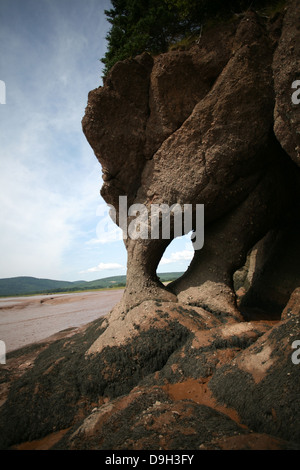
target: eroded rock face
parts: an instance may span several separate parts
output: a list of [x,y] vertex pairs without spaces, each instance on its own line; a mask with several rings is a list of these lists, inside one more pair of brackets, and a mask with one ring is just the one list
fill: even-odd
[[[291,84],[297,78],[298,50],[295,45],[298,35],[298,2],[290,2],[285,14],[268,21],[254,12],[247,12],[243,18],[209,31],[189,51],[174,51],[152,58],[147,54],[116,64],[110,72],[103,86],[91,92],[83,121],[83,130],[103,168],[104,184],[101,191],[105,200],[118,208],[118,196],[127,196],[129,204],[140,203],[149,208],[154,204],[193,204],[205,204],[205,242],[203,250],[195,250],[194,259],[184,276],[166,288],[157,280],[156,269],[170,240],[126,239],[128,258],[127,284],[121,307],[125,312],[145,299],[158,299],[202,306],[216,312],[226,313],[235,321],[242,318],[238,309],[233,284],[233,273],[245,263],[249,250],[269,232],[285,224],[287,217],[298,217],[299,199],[299,170],[293,162],[297,162],[298,117],[300,106],[291,105]],[[300,280],[299,270],[296,277]]]
[[131,200],[140,183],[139,179],[144,163],[143,149],[145,141],[145,130],[148,119],[149,109],[149,87],[150,77],[153,61],[150,55],[145,54],[132,60],[121,62],[115,65],[106,81],[106,86],[90,92],[88,105],[83,123],[85,133],[88,137],[89,142],[102,165],[104,184],[102,194],[105,200],[112,205],[117,205],[119,195],[127,195]]
[[299,133],[300,125],[300,105],[293,103],[292,96],[296,88],[300,88],[300,72],[300,54],[299,47],[300,37],[299,22],[298,22],[300,11],[299,2],[295,0],[288,2],[288,7],[284,18],[282,32],[278,45],[274,55],[273,65],[274,75],[274,86],[276,97],[276,103],[274,111],[274,127],[275,133],[282,146],[298,166],[300,165],[300,137]]
[[292,345],[295,338],[299,338],[300,332],[299,316],[293,316],[280,323],[260,338],[250,347],[236,358],[230,365],[219,369],[210,383],[209,387],[220,402],[225,403],[229,406],[233,406],[245,424],[255,431],[264,429],[267,434],[276,435],[280,434],[290,441],[300,442],[299,424],[295,418],[298,414],[298,392],[300,385],[300,378],[298,366],[293,359],[293,352]]

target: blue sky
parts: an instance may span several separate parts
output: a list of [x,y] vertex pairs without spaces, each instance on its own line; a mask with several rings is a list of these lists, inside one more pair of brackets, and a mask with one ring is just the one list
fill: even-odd
[[[126,273],[127,254],[122,241],[116,234],[112,223],[107,226],[107,207],[99,192],[102,185],[101,168],[82,132],[81,123],[90,90],[102,85],[102,63],[98,60],[104,56],[107,46],[105,38],[110,26],[103,11],[110,8],[110,2],[106,0],[0,0],[0,78],[6,85],[6,103],[0,105],[0,157],[1,161],[0,180],[0,206],[1,210],[0,235],[0,278],[19,276],[32,276],[73,281],[80,279],[90,280]],[[192,248],[188,238],[184,237],[175,241],[169,246],[159,267],[160,272],[181,271],[186,270],[192,255]]]

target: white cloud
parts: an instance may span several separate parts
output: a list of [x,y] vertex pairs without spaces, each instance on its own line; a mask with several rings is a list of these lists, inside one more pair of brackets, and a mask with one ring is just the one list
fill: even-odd
[[77,188],[78,194],[74,196],[51,190],[38,170],[30,170],[20,162],[12,162],[3,166],[0,178],[0,182],[2,190],[0,194],[1,215],[0,247],[1,259],[0,276],[5,277],[10,277],[18,275],[32,275],[40,277],[61,277],[63,266],[63,254],[71,247],[83,228],[83,223],[87,217],[93,217],[94,213],[90,209],[93,198],[91,193],[87,194],[85,190],[85,180]]
[[[7,103],[0,106],[1,130],[1,142],[0,157],[1,161],[0,184],[1,229],[0,234],[0,277],[27,275],[63,279],[65,273],[74,278],[78,272],[78,265],[75,272],[76,258],[81,246],[80,256],[83,257],[84,245],[89,232],[96,228],[97,223],[96,210],[100,200],[99,190],[101,186],[101,168],[83,134],[81,124],[89,90],[99,86],[101,65],[99,59],[104,53],[105,28],[103,10],[107,2],[72,2],[74,7],[67,16],[62,13],[64,1],[38,2],[31,17],[33,2],[17,2],[6,2],[10,9],[1,25],[0,36],[2,51],[0,60],[1,74],[7,85]],[[24,16],[19,8],[27,10]],[[99,38],[99,44],[90,38]],[[88,16],[88,20],[81,16],[82,13]],[[97,21],[95,12],[100,16]]]
[[109,206],[105,204],[100,204],[97,208],[96,215],[101,218],[97,220],[96,231],[96,237],[91,239],[86,242],[86,245],[90,245],[92,246],[96,245],[109,244],[114,242],[118,242],[123,240],[123,235],[122,231],[113,221],[109,214]]
[[121,269],[125,269],[125,267],[120,264],[116,263],[99,263],[98,266],[90,268],[86,270],[82,271],[80,271],[80,274],[90,273],[95,272],[99,272],[108,270]]
[[187,249],[185,250],[171,253],[169,257],[163,257],[160,262],[161,265],[165,265],[179,262],[184,261],[189,261],[193,258],[194,252],[193,250]]

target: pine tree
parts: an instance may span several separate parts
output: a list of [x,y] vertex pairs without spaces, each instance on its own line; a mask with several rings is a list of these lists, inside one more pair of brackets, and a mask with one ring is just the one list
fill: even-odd
[[250,8],[260,8],[269,5],[281,3],[285,0],[228,0],[224,3],[224,0],[112,0],[112,9],[104,11],[111,26],[111,28],[106,37],[108,44],[108,49],[102,61],[105,66],[104,75],[106,75],[110,68],[118,61],[135,56],[145,51],[154,54],[165,52],[171,43],[179,40],[200,30],[207,20],[217,18],[221,19],[246,10]]

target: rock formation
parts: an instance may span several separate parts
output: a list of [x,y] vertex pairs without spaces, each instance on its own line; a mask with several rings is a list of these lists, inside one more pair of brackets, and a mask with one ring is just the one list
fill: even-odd
[[299,78],[299,5],[297,0],[289,0],[284,10],[268,18],[252,11],[206,30],[198,43],[185,50],[175,50],[153,57],[146,53],[116,64],[105,79],[104,85],[90,92],[83,122],[83,131],[102,167],[104,183],[101,192],[103,198],[117,209],[117,222],[122,228],[119,197],[127,196],[128,205],[143,204],[148,210],[154,204],[205,205],[205,240],[203,248],[196,250],[189,268],[181,278],[165,287],[159,280],[155,271],[171,239],[125,239],[128,259],[126,288],[121,302],[106,316],[78,330],[66,332],[59,340],[37,345],[12,354],[2,372],[2,382],[7,385],[1,397],[0,420],[1,447],[6,448],[23,448],[21,442],[38,440],[32,448],[88,449],[300,449],[299,408],[300,366],[295,345],[300,338],[299,293],[300,280],[299,257],[300,106],[292,102],[292,83]]
[[[298,33],[294,23],[291,36],[291,23],[296,5],[291,4],[284,19],[281,38],[277,40],[279,26],[282,18],[278,17],[268,24],[254,12],[248,12],[242,19],[224,27],[211,30],[202,38],[200,43],[186,51],[172,51],[153,59],[147,54],[116,64],[106,78],[104,86],[90,92],[87,109],[83,121],[83,130],[103,168],[104,182],[101,193],[106,201],[118,209],[118,196],[127,196],[129,204],[142,204],[149,208],[153,204],[205,204],[205,247],[195,252],[194,259],[184,276],[166,289],[161,284],[156,275],[156,268],[170,240],[126,240],[128,259],[127,285],[122,308],[126,310],[145,299],[177,300],[186,304],[204,306],[213,311],[239,318],[233,286],[233,273],[245,263],[248,251],[270,231],[285,226],[289,215],[298,209],[299,172],[293,161],[297,163],[299,137],[297,123],[300,111],[291,102],[291,85],[296,75],[297,65],[295,43]],[[283,121],[282,115],[291,117]]]

